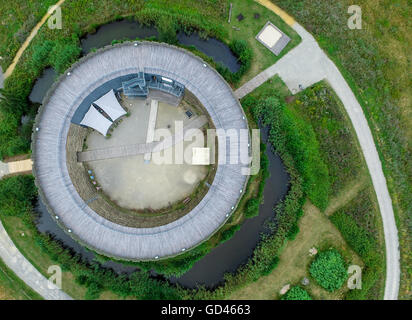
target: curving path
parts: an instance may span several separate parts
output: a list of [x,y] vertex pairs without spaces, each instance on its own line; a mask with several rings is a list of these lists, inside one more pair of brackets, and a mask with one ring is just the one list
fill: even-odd
[[15,68],[23,53],[29,45],[33,39],[35,37],[42,26],[56,9],[60,7],[65,1],[66,0],[59,0],[56,4],[50,7],[47,12],[43,17],[32,30],[30,34],[24,42],[17,52],[15,57],[10,65],[7,69],[4,75],[4,78],[8,78],[11,75]]
[[0,223],[0,257],[9,268],[21,279],[29,286],[44,298],[50,300],[71,300],[72,298],[61,290],[51,283],[36,269],[33,266],[20,252],[16,247],[8,235],[1,222]]
[[327,80],[342,102],[351,120],[359,141],[365,159],[370,173],[380,209],[384,230],[386,250],[386,280],[384,300],[394,300],[398,297],[400,274],[400,256],[397,230],[391,201],[382,167],[369,126],[362,109],[355,96],[336,66],[321,49],[312,35],[296,22],[291,27],[302,37],[302,42],[283,57],[276,63],[239,88],[235,93],[238,98],[243,97],[277,74],[285,83],[292,93],[298,93],[300,84],[304,88],[322,80]]
[[[54,285],[50,284],[50,287],[47,279],[36,269],[33,266],[20,252],[9,237],[0,220],[0,258],[7,266],[10,269],[23,281],[44,298],[50,300],[71,300],[72,298]],[[9,174],[9,165],[0,161],[0,180],[4,174]],[[2,70],[0,66],[0,88],[3,88],[4,79]]]
[[[236,91],[237,96],[242,97],[276,74],[280,76],[292,92],[296,92],[299,84],[307,86],[323,79],[327,80],[342,101],[354,126],[370,172],[381,212],[384,229],[386,249],[386,281],[384,299],[397,299],[399,288],[400,271],[398,235],[391,201],[379,157],[369,128],[361,107],[344,79],[334,64],[323,52],[317,44],[315,39],[305,30],[291,18],[290,23],[302,38],[302,43],[282,58],[273,66],[264,71]],[[72,299],[60,290],[52,291],[44,286],[45,279],[21,254],[16,248],[0,223],[0,256],[5,262],[18,276],[46,299]],[[4,76],[0,67],[0,88],[3,86]],[[267,1],[259,0],[262,4]],[[305,48],[312,49],[305,52]],[[286,66],[288,61],[291,67]],[[308,73],[302,70],[311,71]],[[39,287],[39,283],[44,284]]]

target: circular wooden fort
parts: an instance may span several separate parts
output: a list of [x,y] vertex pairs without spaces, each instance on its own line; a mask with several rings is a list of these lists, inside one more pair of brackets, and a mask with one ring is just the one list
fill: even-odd
[[[82,59],[63,75],[54,85],[43,102],[36,119],[32,146],[35,178],[41,196],[51,215],[68,234],[81,243],[98,252],[112,257],[133,260],[150,260],[176,255],[194,247],[211,236],[230,216],[235,209],[245,188],[248,177],[243,171],[249,165],[230,164],[230,151],[240,148],[241,141],[218,136],[219,153],[216,174],[208,192],[193,210],[179,219],[165,225],[149,228],[128,227],[111,222],[93,211],[77,192],[70,178],[66,160],[67,156],[66,144],[72,117],[83,100],[98,87],[112,79],[142,71],[170,78],[181,83],[197,98],[207,111],[217,129],[232,130],[248,129],[247,121],[239,102],[228,85],[218,73],[198,57],[182,49],[168,45],[150,42],[134,42],[107,47],[89,55]],[[222,152],[219,147],[225,145],[226,152]]]

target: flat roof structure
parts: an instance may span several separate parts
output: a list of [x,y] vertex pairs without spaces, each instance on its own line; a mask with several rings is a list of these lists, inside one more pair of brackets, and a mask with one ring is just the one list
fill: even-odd
[[139,42],[138,45],[126,43],[106,47],[88,55],[75,64],[66,74],[61,76],[48,93],[37,115],[35,126],[40,129],[33,132],[32,146],[34,166],[33,170],[40,195],[52,216],[68,234],[83,244],[100,253],[113,257],[131,260],[150,260],[177,255],[197,245],[210,237],[230,216],[235,209],[245,189],[248,177],[242,173],[250,165],[230,164],[230,155],[225,152],[220,152],[220,148],[235,149],[243,142],[230,139],[227,146],[226,138],[218,136],[219,156],[215,177],[207,193],[194,209],[179,219],[161,226],[150,228],[135,228],[119,225],[104,218],[92,210],[77,192],[70,178],[66,160],[67,152],[66,147],[67,137],[74,114],[85,99],[97,88],[110,81],[126,75],[142,72],[159,75],[180,83],[194,94],[207,111],[217,129],[234,130],[248,129],[247,121],[239,102],[230,87],[218,73],[200,58],[185,50],[170,45],[151,42]]
[[276,55],[279,55],[281,51],[285,48],[290,41],[290,38],[279,29],[272,23],[268,21],[258,34],[256,37],[256,39]]
[[92,105],[90,105],[89,109],[85,115],[80,123],[81,125],[89,127],[94,129],[101,133],[102,135],[106,136],[109,129],[113,122],[109,120],[102,114]]
[[126,114],[126,112],[123,108],[119,103],[116,97],[113,89],[112,89],[100,98],[97,100],[93,102],[98,106],[110,117],[113,122],[120,118],[122,116]]

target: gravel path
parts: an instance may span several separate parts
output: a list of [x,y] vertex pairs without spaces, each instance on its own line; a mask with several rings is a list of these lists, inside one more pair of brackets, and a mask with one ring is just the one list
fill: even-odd
[[51,283],[36,269],[33,266],[20,252],[16,247],[8,235],[1,222],[0,223],[0,257],[9,268],[22,280],[29,286],[47,300],[71,300],[72,298],[59,289],[53,284]]
[[382,167],[369,126],[362,109],[352,91],[335,65],[320,48],[313,36],[297,23],[291,26],[302,37],[302,42],[277,62],[238,89],[234,94],[239,98],[243,97],[272,77],[277,74],[285,83],[293,94],[321,80],[326,80],[336,93],[342,102],[351,120],[356,133],[370,173],[378,201],[383,223],[386,249],[386,282],[384,300],[394,300],[398,297],[400,273],[400,256],[397,230],[391,201]]

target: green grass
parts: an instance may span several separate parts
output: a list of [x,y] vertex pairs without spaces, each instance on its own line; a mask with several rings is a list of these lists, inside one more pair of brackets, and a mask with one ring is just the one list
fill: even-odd
[[321,155],[327,165],[331,181],[331,191],[330,196],[336,196],[343,187],[351,182],[359,176],[363,170],[364,171],[360,149],[358,147],[357,141],[351,126],[350,120],[347,115],[342,104],[331,88],[325,82],[321,82],[296,95],[296,99],[289,105],[310,122],[315,132],[320,148]]
[[41,296],[29,287],[19,278],[6,266],[2,260],[0,260],[0,300],[42,300]]
[[0,55],[3,59],[0,60],[0,64],[4,72],[11,63],[18,49],[28,36],[30,32],[41,18],[46,13],[49,6],[53,5],[58,1],[54,0],[31,1],[23,0],[17,0],[12,2],[4,1],[0,1]]
[[[242,79],[239,84],[240,85],[249,80],[265,69],[272,65],[300,42],[300,38],[298,34],[281,19],[281,18],[271,11],[262,6],[253,0],[232,0],[233,6],[231,20],[230,24],[227,23],[228,13],[228,9],[223,24],[223,25],[229,34],[229,39],[242,39],[247,40],[253,51],[252,67],[251,68]],[[276,56],[254,38],[263,27],[267,21],[271,21],[292,39],[279,56]],[[239,22],[236,17],[241,13],[245,18]],[[256,14],[260,15],[257,19],[253,16]]]
[[249,108],[256,118],[261,118],[264,125],[270,125],[269,140],[274,147],[277,153],[282,156],[289,153],[296,168],[303,179],[303,184],[305,193],[314,204],[323,210],[327,207],[330,190],[330,186],[328,169],[321,155],[320,151],[319,142],[310,122],[305,119],[304,117],[291,107],[285,105],[284,97],[279,94],[276,90],[281,84],[275,77],[275,80],[270,80],[244,98],[241,102]]
[[[335,94],[324,81],[306,89],[293,97],[279,77],[275,76],[250,94],[256,99],[262,99],[275,96],[288,101],[287,108],[291,109],[311,125],[316,135],[316,139],[319,143],[319,153],[327,166],[331,182],[330,197],[330,205],[326,211],[330,214],[343,207],[353,213],[353,217],[359,225],[360,232],[367,232],[373,234],[374,239],[375,257],[384,269],[384,246],[382,225],[376,200],[364,160],[356,139],[356,135],[341,103]],[[373,279],[367,280],[369,287],[365,287],[362,293],[349,293],[347,298],[358,299],[380,299],[383,293],[384,283],[384,271],[376,271]],[[350,221],[344,220],[340,225],[340,229],[345,239],[349,239],[345,231],[353,226]],[[346,191],[349,187],[353,188],[358,182],[362,182],[360,194],[356,190],[353,195]],[[357,247],[362,242],[357,243],[354,239],[347,240],[350,247],[359,254]],[[371,273],[368,264],[370,260],[365,260],[367,278]],[[258,107],[258,103],[253,103],[250,108]],[[359,200],[352,200],[353,197]]]
[[347,297],[349,299],[379,299],[383,296],[385,265],[385,254],[382,245],[382,238],[381,233],[377,227],[376,216],[372,213],[376,212],[376,207],[372,187],[367,187],[358,194],[357,197],[333,214],[330,218],[342,234],[346,241],[361,258],[365,264],[362,273],[362,289],[350,291]]
[[[43,276],[47,277],[51,276],[47,273],[48,267],[57,263],[48,256],[38,245],[36,239],[34,230],[26,225],[22,218],[10,216],[2,216],[1,220],[8,234],[18,249],[28,260]],[[74,275],[70,272],[62,272],[62,287],[65,292],[75,299],[83,299],[86,290],[74,282]],[[23,232],[25,236],[22,236]]]
[[362,9],[363,30],[349,30],[346,25],[348,17],[347,8],[354,3],[348,0],[329,1],[317,0],[276,0],[275,2],[293,16],[315,36],[320,45],[335,62],[352,88],[366,115],[374,137],[383,166],[395,212],[400,236],[401,262],[402,271],[401,278],[400,298],[407,299],[411,297],[412,273],[412,257],[410,253],[412,246],[412,173],[410,169],[412,161],[412,152],[411,148],[412,132],[410,104],[412,100],[410,62],[410,50],[412,43],[410,13],[412,9],[411,1],[404,0],[385,1],[369,0],[361,0],[356,2]]
[[[177,27],[173,30],[179,29],[186,32],[198,31],[204,37],[210,36],[215,37],[229,45],[234,45],[236,41],[240,43],[244,41],[248,43],[252,52],[252,67],[243,69],[241,79],[235,78],[234,84],[239,85],[274,63],[278,58],[253,38],[268,19],[277,23],[284,32],[290,36],[292,40],[282,54],[284,54],[300,41],[299,36],[288,26],[281,21],[275,14],[251,0],[243,1],[238,0],[234,5],[234,15],[240,9],[246,18],[240,22],[232,19],[234,25],[227,23],[228,2],[224,0],[205,0],[194,3],[187,0],[179,0],[169,1],[161,0],[145,1],[141,0],[125,1],[118,0],[112,1],[81,0],[77,1],[66,1],[62,6],[63,29],[49,29],[46,23],[40,30],[22,56],[13,73],[5,82],[5,91],[2,95],[8,97],[8,102],[2,102],[0,110],[0,159],[29,152],[32,126],[31,120],[25,125],[21,125],[21,116],[28,115],[32,120],[39,105],[29,103],[27,99],[36,78],[40,76],[44,68],[48,66],[53,66],[61,73],[73,63],[78,57],[79,38],[89,32],[94,32],[98,26],[119,19],[126,17],[139,20],[142,24],[153,24],[159,26],[160,21],[168,20]],[[1,61],[5,69],[13,57],[14,51]],[[248,9],[255,11],[260,14],[260,19],[255,19]],[[232,26],[239,27],[241,31],[236,31]],[[15,106],[11,112],[10,106]],[[2,44],[7,47],[7,42]]]

